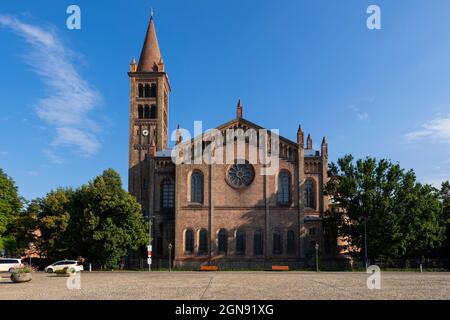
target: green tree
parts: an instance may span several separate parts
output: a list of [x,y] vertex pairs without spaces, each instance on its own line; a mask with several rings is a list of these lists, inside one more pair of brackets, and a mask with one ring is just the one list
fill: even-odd
[[19,215],[23,205],[23,199],[19,196],[17,188],[14,181],[10,177],[6,175],[2,169],[0,169],[0,248],[5,248],[8,253],[15,250],[15,242],[13,237],[11,237],[10,229]]
[[73,253],[71,240],[69,232],[69,226],[73,209],[73,201],[74,191],[71,189],[58,188],[57,190],[49,192],[44,199],[35,199],[30,206],[29,210],[29,214],[38,216],[37,227],[40,234],[38,244],[42,256],[58,259],[70,257]]
[[341,208],[346,213],[329,212],[324,226],[333,226],[337,229],[336,233],[346,239],[354,254],[364,256],[364,229],[366,223],[368,254],[370,258],[385,257],[422,257],[441,243],[444,237],[444,230],[442,216],[442,209],[437,190],[428,185],[422,185],[416,182],[414,171],[404,171],[399,165],[383,159],[378,161],[372,157],[355,161],[350,154],[330,164],[330,179],[325,188],[326,193],[331,196],[335,205]]
[[140,207],[135,198],[123,190],[120,175],[109,168],[93,180],[76,191],[74,198],[74,212],[71,218],[71,238],[75,249],[84,257],[92,261],[96,261],[107,267],[116,267],[119,263],[121,257],[125,256],[130,249],[135,250],[148,242],[147,229]]

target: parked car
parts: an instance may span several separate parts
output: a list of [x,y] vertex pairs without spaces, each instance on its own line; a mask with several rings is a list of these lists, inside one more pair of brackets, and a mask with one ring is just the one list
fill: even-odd
[[12,273],[18,268],[19,268],[23,266],[21,259],[17,258],[0,258],[0,272],[7,272],[5,271]]
[[74,260],[63,260],[54,263],[48,266],[43,270],[48,273],[52,273],[58,270],[62,270],[66,268],[70,269],[72,268],[76,270],[77,271],[83,271],[84,269],[82,263],[78,261]]

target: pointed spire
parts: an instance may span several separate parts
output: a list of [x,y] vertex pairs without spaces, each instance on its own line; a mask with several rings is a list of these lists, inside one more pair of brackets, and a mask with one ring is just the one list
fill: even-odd
[[312,139],[310,134],[308,134],[307,139],[307,149],[313,149],[313,145],[312,147],[313,144]]
[[239,99],[237,104],[236,111],[236,117],[238,118],[242,118],[243,114],[243,107],[241,103],[241,100]]
[[321,155],[323,158],[327,158],[328,156],[328,145],[326,141],[326,139],[324,136],[322,141],[321,148]]
[[130,72],[136,72],[136,61],[134,57],[133,57],[130,63]]
[[303,131],[301,127],[301,125],[299,125],[297,132],[297,142],[303,149],[304,143],[304,135]]
[[176,136],[176,145],[177,145],[182,142],[183,138],[182,136],[182,132],[180,128],[179,124],[177,125]]
[[138,72],[151,72],[158,71],[158,64],[162,61],[154,24],[153,17],[151,17],[143,46],[139,60],[139,63],[137,69]]

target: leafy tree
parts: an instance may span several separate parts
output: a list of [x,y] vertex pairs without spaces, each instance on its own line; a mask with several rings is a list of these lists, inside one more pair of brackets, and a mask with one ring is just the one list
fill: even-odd
[[99,262],[104,266],[113,267],[117,266],[121,257],[125,256],[130,249],[134,250],[147,243],[147,231],[140,207],[135,198],[123,190],[120,176],[113,169],[108,169],[96,178],[76,191],[74,197],[74,211],[70,221],[70,230],[72,242],[76,251],[89,260]]
[[6,247],[5,248],[7,252],[11,252],[15,248],[14,242],[14,238],[11,237],[9,230],[14,222],[18,216],[23,205],[23,199],[19,197],[17,188],[14,181],[4,173],[4,171],[0,168],[0,248]]
[[345,214],[333,211],[328,213],[325,226],[336,227],[338,235],[346,239],[353,254],[363,256],[365,251],[364,234],[365,225],[367,232],[367,247],[369,257],[376,258],[381,256],[388,257],[421,257],[440,244],[444,237],[444,230],[442,216],[442,210],[437,190],[428,185],[417,184],[414,172],[401,169],[399,165],[383,159],[378,161],[372,157],[355,161],[350,154],[330,164],[330,179],[325,188],[326,193],[331,196],[335,205],[344,210]]
[[20,213],[11,224],[8,230],[7,246],[10,250],[10,254],[17,256],[23,256],[27,254],[30,248],[28,244],[33,243],[36,247],[37,241],[38,218],[35,212],[36,204],[33,202],[28,204],[26,210],[22,210]]
[[33,224],[33,219],[37,219],[36,227],[39,231],[38,235],[22,230],[23,238],[36,237],[36,244],[43,256],[54,259],[72,258],[83,257],[107,267],[116,267],[123,256],[131,249],[135,250],[147,243],[147,228],[143,219],[140,206],[134,197],[123,190],[120,175],[109,168],[93,180],[77,189],[65,189],[61,188],[51,192],[44,198],[34,200],[27,209],[29,225]]
[[56,259],[67,258],[72,254],[71,245],[72,245],[68,230],[73,210],[73,199],[74,191],[69,188],[60,188],[47,194],[45,198],[41,199],[35,199],[29,209],[29,214],[38,216],[37,228],[40,234],[39,241],[39,248],[43,256]]

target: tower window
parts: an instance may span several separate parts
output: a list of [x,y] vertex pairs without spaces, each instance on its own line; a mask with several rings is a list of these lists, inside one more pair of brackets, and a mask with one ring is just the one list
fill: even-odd
[[173,181],[169,180],[164,180],[162,183],[162,207],[165,209],[169,209],[174,207],[174,185]]
[[188,253],[193,253],[194,249],[194,233],[192,229],[187,229],[185,233],[185,252]]
[[149,84],[145,84],[144,92],[144,96],[146,97],[150,97],[151,89]]
[[146,119],[149,119],[150,117],[150,109],[149,105],[145,105],[144,110],[144,117],[142,118]]
[[157,87],[155,83],[154,82],[151,86],[150,95],[152,97],[156,97],[157,95]]
[[144,114],[143,107],[144,106],[140,105],[138,107],[138,117],[139,119],[143,119],[144,118]]
[[151,105],[150,110],[150,117],[151,119],[155,119],[157,118],[156,113],[156,105],[152,104],[154,105]]
[[241,230],[237,230],[236,233],[236,254],[241,255],[245,254],[246,248],[246,235],[245,231]]
[[143,96],[144,98],[144,88],[143,84],[139,84],[138,87],[138,96],[142,98]]
[[218,235],[218,252],[221,253],[227,253],[227,233],[225,229],[220,229]]
[[194,171],[191,176],[191,202],[194,203],[203,203],[203,174],[199,171]]

